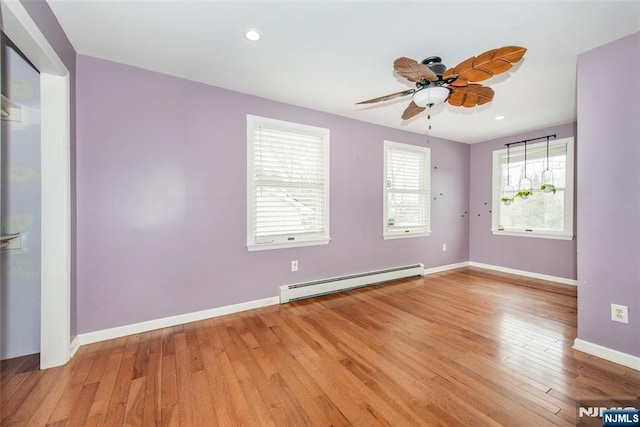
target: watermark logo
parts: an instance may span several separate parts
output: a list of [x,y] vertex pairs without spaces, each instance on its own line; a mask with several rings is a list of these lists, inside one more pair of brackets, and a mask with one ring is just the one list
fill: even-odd
[[577,400],[577,421],[576,425],[580,427],[594,426],[611,427],[640,427],[640,397],[623,396],[623,397],[586,398]]
[[636,409],[634,408],[630,409],[611,409],[604,411],[602,418],[602,427],[640,427],[640,409]]

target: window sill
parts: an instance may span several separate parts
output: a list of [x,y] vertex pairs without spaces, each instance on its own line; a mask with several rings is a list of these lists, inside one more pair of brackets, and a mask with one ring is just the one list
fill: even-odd
[[518,237],[539,238],[561,240],[573,240],[573,234],[562,233],[544,232],[527,231],[509,230],[502,230],[492,229],[491,232],[495,235],[513,236]]
[[430,231],[428,232],[415,233],[395,234],[387,234],[383,235],[383,239],[385,240],[396,239],[408,238],[419,237],[423,237],[430,236],[431,232]]
[[277,249],[284,249],[289,248],[311,246],[326,245],[331,241],[330,237],[325,239],[311,240],[304,240],[293,242],[280,242],[258,243],[248,243],[247,245],[248,251],[259,251]]

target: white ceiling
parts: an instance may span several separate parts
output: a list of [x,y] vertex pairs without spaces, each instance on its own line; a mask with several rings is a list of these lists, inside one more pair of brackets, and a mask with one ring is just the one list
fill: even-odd
[[[487,50],[507,45],[517,45],[529,48],[524,59],[509,72],[482,82],[495,90],[492,103],[470,109],[443,104],[432,108],[430,136],[471,143],[576,121],[576,59],[578,54],[640,30],[640,1],[238,1],[164,1],[47,0],[77,52],[270,99],[421,134],[427,133],[427,114],[423,113],[408,121],[402,121],[401,114],[411,97],[365,106],[356,106],[355,102],[415,87],[393,73],[392,62],[401,55],[418,60],[437,54],[449,68]],[[615,80],[616,64],[602,64],[602,84],[624,84]],[[248,42],[242,35],[247,28],[257,28],[264,37],[258,42]],[[494,120],[497,115],[506,116],[502,121]]]

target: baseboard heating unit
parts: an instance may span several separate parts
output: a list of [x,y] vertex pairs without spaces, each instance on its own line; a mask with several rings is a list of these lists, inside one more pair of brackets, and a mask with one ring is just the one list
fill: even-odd
[[423,275],[424,269],[424,264],[413,264],[415,265],[404,266],[369,272],[338,277],[327,279],[295,284],[284,285],[280,286],[280,304],[285,303],[306,298],[329,294],[351,289],[372,285],[405,278],[419,276]]

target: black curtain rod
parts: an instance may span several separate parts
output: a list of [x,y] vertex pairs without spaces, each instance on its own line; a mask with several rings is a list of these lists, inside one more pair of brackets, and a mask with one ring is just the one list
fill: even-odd
[[509,147],[509,146],[517,144],[527,143],[533,141],[547,138],[552,137],[555,139],[556,138],[556,134],[551,134],[553,135],[549,135],[537,138],[530,139],[514,142],[505,144],[505,146]]

